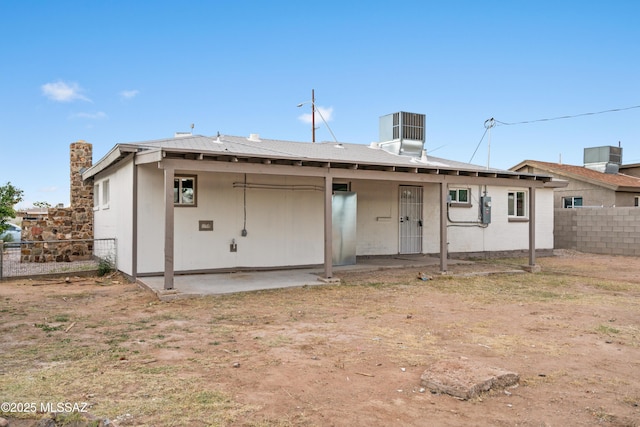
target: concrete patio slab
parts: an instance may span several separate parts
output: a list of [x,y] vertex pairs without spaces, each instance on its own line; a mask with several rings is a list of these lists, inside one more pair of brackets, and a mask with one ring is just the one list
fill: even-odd
[[[350,271],[371,271],[395,268],[418,268],[439,265],[439,258],[425,255],[401,255],[392,257],[369,257],[358,258],[357,264],[345,266],[333,266],[334,277],[330,279],[322,278],[323,270],[322,266],[312,268],[264,271],[244,271],[217,273],[178,275],[174,275],[174,290],[164,290],[164,276],[139,277],[137,281],[140,285],[156,293],[159,299],[163,300],[224,294],[293,287],[324,285],[328,283],[338,283],[340,273]],[[448,264],[473,263],[469,261],[456,260],[448,260]]]

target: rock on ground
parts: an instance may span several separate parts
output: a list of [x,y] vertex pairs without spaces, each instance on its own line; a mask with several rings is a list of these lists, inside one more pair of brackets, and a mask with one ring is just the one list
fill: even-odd
[[443,393],[467,400],[491,389],[502,389],[519,383],[519,374],[492,367],[485,366],[466,360],[446,360],[433,363],[421,376],[421,385],[435,393]]

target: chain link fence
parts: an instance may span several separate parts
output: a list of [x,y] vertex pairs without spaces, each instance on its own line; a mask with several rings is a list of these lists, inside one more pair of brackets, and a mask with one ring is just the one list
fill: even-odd
[[0,280],[51,274],[68,274],[96,270],[108,271],[117,269],[116,238],[107,239],[84,239],[45,241],[0,242]]

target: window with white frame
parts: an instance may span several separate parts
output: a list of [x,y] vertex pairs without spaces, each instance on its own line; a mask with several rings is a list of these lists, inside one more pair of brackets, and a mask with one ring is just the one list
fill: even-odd
[[174,179],[174,206],[196,206],[197,197],[196,196],[197,176],[176,176]]
[[527,218],[528,216],[527,195],[527,191],[508,191],[508,218]]
[[100,187],[98,183],[95,183],[93,189],[93,208],[94,210],[98,210],[100,206],[100,195],[99,191]]
[[451,205],[471,205],[471,192],[469,188],[449,188],[449,197]]
[[563,203],[563,205],[562,203],[563,208],[571,208],[582,207],[583,205],[583,198],[581,197],[563,197],[562,199]]
[[102,207],[103,209],[107,209],[109,208],[110,196],[110,192],[109,179],[102,181]]

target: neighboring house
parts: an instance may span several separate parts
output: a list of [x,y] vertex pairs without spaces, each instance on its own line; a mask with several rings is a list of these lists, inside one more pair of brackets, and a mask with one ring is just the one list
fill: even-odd
[[94,238],[116,237],[118,242],[118,269],[131,276],[164,275],[165,289],[172,289],[174,273],[198,273],[245,268],[260,269],[324,265],[324,277],[332,278],[332,265],[354,264],[357,256],[412,254],[439,254],[441,270],[446,270],[448,253],[473,253],[528,251],[531,266],[535,265],[536,249],[553,250],[553,189],[555,185],[550,176],[493,169],[427,156],[424,150],[424,115],[403,112],[381,117],[381,142],[368,145],[337,143],[308,143],[263,139],[256,134],[245,137],[221,135],[211,137],[195,135],[118,145],[81,175],[85,183],[94,183]]
[[640,177],[640,163],[633,163],[635,164],[621,165],[619,168],[619,172],[624,174],[627,175],[638,177]]
[[[590,149],[585,149],[585,166],[577,166],[531,160],[526,160],[514,166],[510,170],[523,173],[546,174],[568,182],[567,186],[563,188],[556,188],[554,196],[554,208],[596,207],[638,207],[640,203],[640,177],[619,173],[623,170],[633,172],[639,168],[634,169],[633,165],[621,166],[621,147],[595,147]],[[589,162],[589,156],[595,152],[588,150],[596,150],[596,154],[605,151],[605,158],[596,156],[595,160],[606,160]],[[615,161],[606,161],[609,148],[613,153],[611,157],[615,156]]]

